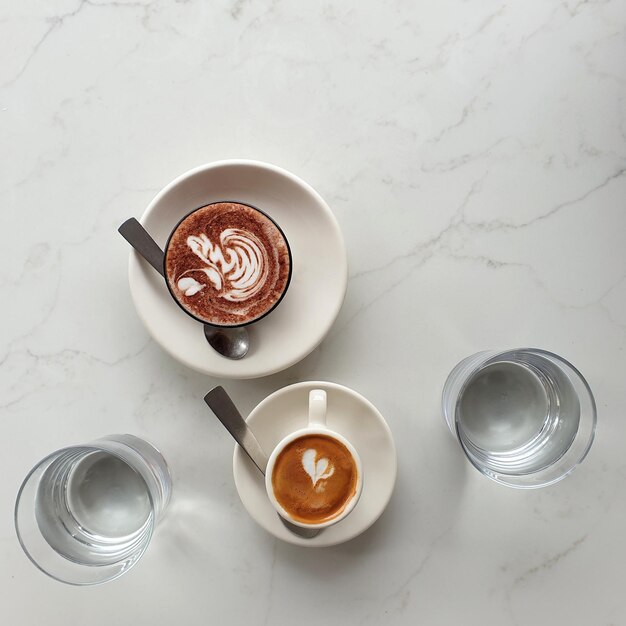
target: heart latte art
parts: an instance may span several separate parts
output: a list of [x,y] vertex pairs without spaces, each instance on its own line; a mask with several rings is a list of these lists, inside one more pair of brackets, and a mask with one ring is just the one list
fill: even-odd
[[207,323],[218,325],[237,325],[247,323],[261,317],[275,306],[286,290],[290,277],[291,263],[289,249],[283,234],[269,218],[259,211],[246,205],[224,202],[205,206],[193,212],[178,225],[170,239],[166,252],[166,273],[169,287],[176,299],[187,312]]
[[271,477],[274,496],[284,510],[296,521],[313,524],[329,521],[341,514],[355,495],[357,490],[358,472],[354,458],[346,446],[335,438],[326,435],[313,434],[300,437],[286,445],[278,455],[274,464]]
[[323,491],[325,486],[325,482],[318,483],[332,476],[334,472],[334,466],[330,463],[329,459],[325,457],[318,459],[316,450],[312,449],[307,449],[302,456],[302,464],[304,469],[311,479],[312,480],[314,489],[318,492]]

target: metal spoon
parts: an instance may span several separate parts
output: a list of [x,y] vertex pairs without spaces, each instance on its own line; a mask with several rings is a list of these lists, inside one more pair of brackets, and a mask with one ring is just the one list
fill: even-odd
[[204,335],[209,344],[219,353],[228,358],[236,360],[243,358],[248,353],[249,347],[249,335],[245,327],[224,329],[204,324]]
[[[147,231],[135,218],[130,218],[119,227],[118,231],[130,244],[159,274],[165,278],[164,269],[164,253]],[[246,355],[249,349],[249,336],[245,327],[231,328],[219,328],[204,324],[204,330],[205,338],[214,350],[226,358],[235,359],[241,359]]]
[[[203,398],[207,404],[263,475],[265,475],[268,458],[252,431],[225,390],[220,386],[216,386]],[[285,527],[295,534],[307,539],[315,537],[320,531],[316,529],[307,529],[293,524],[278,515]]]

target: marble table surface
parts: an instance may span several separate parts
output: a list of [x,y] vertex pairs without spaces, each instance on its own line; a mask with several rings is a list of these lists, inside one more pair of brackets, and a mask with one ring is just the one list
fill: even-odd
[[[488,0],[303,2],[294,0],[27,0],[0,4],[0,221],[2,229],[0,372],[2,479],[0,486],[0,588],[2,623],[14,625],[195,624],[387,624],[535,626],[549,624],[609,626],[626,623],[625,567],[626,463],[626,4],[621,0]],[[212,380],[178,365],[149,338],[132,307],[127,280],[128,249],[115,230],[124,218],[140,214],[158,190],[178,174],[204,162],[235,157],[265,160],[287,168],[311,183],[330,204],[344,232],[350,261],[350,284],[341,314],[324,343],[299,365],[269,378],[235,382]],[[234,490],[231,467],[232,442],[200,400],[217,381],[224,384],[245,411],[286,383],[323,378],[347,385],[366,395],[386,417],[396,438],[399,460],[397,486],[387,511],[369,531],[346,545],[315,551],[282,544],[254,525]],[[20,551],[12,525],[13,498],[26,471],[50,450],[117,432],[132,432],[161,446],[175,475],[175,500],[143,561],[125,577],[100,587],[78,589],[57,583],[38,572]],[[599,413],[597,438],[588,459],[569,479],[549,489],[524,492],[500,487],[468,466],[440,416],[439,396],[446,374],[461,357],[480,349],[535,345],[563,354],[584,372],[596,394]]]

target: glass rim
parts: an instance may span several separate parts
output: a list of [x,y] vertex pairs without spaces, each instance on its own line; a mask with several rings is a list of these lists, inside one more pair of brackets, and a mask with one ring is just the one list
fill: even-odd
[[[220,200],[207,203],[195,208],[179,219],[170,232],[164,247],[163,256],[163,275],[167,289],[171,297],[178,306],[188,315],[195,320],[205,325],[215,328],[240,328],[248,326],[261,320],[274,311],[284,298],[289,288],[292,279],[293,271],[293,254],[288,240],[284,232],[280,226],[268,213],[249,203],[231,199],[229,200]],[[279,298],[274,302],[270,308],[261,315],[251,320],[237,324],[216,324],[205,320],[195,315],[185,308],[173,292],[168,279],[166,269],[167,255],[172,237],[184,220],[185,220],[194,213],[206,207],[222,203],[239,204],[252,209],[263,215],[274,225],[281,235],[286,245],[289,259],[289,270],[286,284]]]
[[[531,347],[518,348],[495,351],[489,355],[479,368],[473,371],[467,378],[459,389],[454,408],[454,415],[455,433],[467,459],[482,474],[494,482],[518,489],[533,489],[546,487],[559,482],[572,473],[582,462],[588,454],[595,438],[597,423],[597,407],[594,395],[585,377],[574,365],[562,356],[544,349]],[[508,477],[529,477],[538,475],[542,472],[547,470],[560,460],[571,448],[578,435],[578,430],[571,444],[558,460],[548,466],[533,472],[529,472],[525,474],[511,474],[490,470],[476,461],[468,450],[461,435],[459,413],[460,406],[463,395],[474,375],[484,367],[500,361],[503,356],[516,353],[523,351],[527,351],[554,358],[563,363],[574,372],[582,384],[590,402],[591,416],[591,427],[587,442],[578,457],[569,464],[568,468],[554,478],[535,484],[519,484],[506,479]]]

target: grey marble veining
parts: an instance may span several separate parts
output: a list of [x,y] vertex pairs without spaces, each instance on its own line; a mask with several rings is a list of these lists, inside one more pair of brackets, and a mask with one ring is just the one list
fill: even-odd
[[[0,486],[0,572],[3,624],[266,624],[318,623],[536,626],[546,624],[614,626],[625,622],[624,577],[626,354],[626,6],[621,0],[384,2],[305,3],[292,0],[183,1],[6,0],[0,8],[0,225],[3,238],[0,279],[3,295],[0,370],[3,476]],[[222,382],[246,412],[270,392],[297,380],[326,379],[352,386],[374,402],[389,421],[399,449],[397,490],[384,516],[366,534],[340,547],[310,552],[277,542],[254,525],[238,500],[231,474],[232,442],[203,406],[202,395],[216,382],[186,369],[162,352],[148,336],[132,308],[127,281],[128,248],[115,229],[129,215],[139,216],[159,188],[191,166],[232,156],[267,160],[292,170],[319,190],[338,217],[348,246],[351,277],[344,309],[325,342],[303,362],[280,374],[254,381]],[[131,432],[158,443],[172,466],[177,496],[142,563],[126,577],[99,588],[79,590],[57,584],[35,570],[18,548],[10,516],[18,485],[32,464],[54,448],[116,432]],[[534,492],[511,491],[485,480],[465,463],[439,414],[439,392],[449,370],[464,356],[479,349],[535,345],[560,353],[584,371],[597,397],[599,416],[598,437],[584,465],[560,485]],[[407,340],[400,346],[394,339],[399,328]]]

